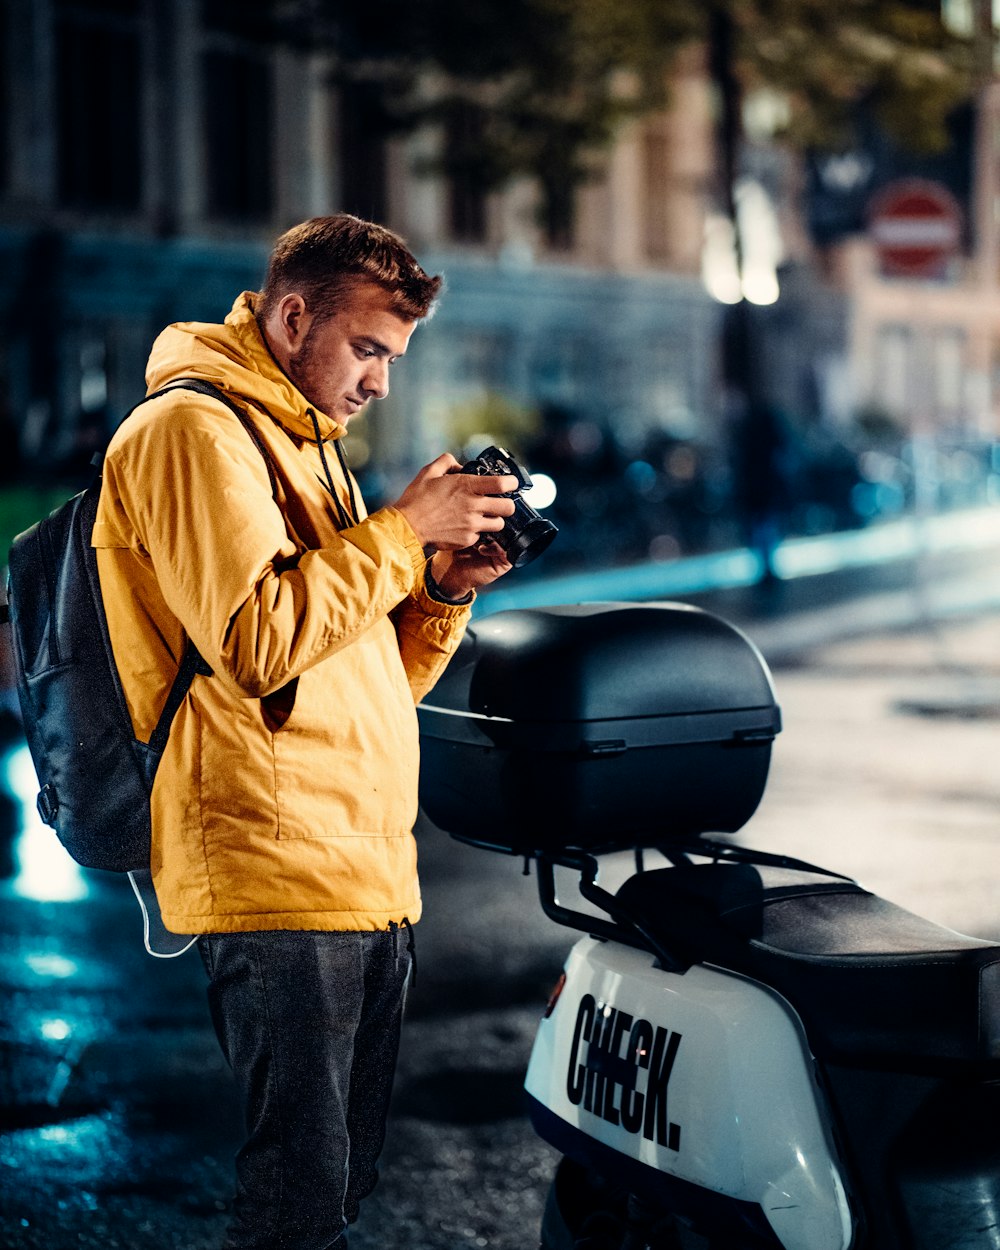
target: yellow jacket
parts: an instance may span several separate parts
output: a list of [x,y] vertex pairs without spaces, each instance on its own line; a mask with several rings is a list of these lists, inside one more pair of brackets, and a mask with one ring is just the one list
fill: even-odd
[[[146,373],[150,392],[179,377],[202,377],[229,393],[249,414],[277,465],[277,492],[273,494],[265,462],[235,415],[215,399],[184,390],[146,403],[118,430],[108,451],[94,541],[113,648],[137,737],[148,742],[189,636],[214,673],[196,678],[176,717],[152,793],[152,872],[164,923],[177,933],[278,929],[376,929],[420,914],[413,827],[417,798],[418,738],[414,704],[430,689],[462,636],[469,609],[435,602],[425,590],[423,549],[403,515],[388,506],[363,519],[340,531],[325,481],[306,400],[276,365],[259,332],[249,292],[238,299],[224,325],[184,323],[169,327],[155,342]],[[316,411],[324,440],[343,435],[344,427]],[[326,457],[346,503],[346,489],[331,448]]]

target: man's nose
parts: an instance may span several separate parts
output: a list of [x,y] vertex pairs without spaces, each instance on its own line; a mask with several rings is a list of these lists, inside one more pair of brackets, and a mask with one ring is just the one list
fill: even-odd
[[389,390],[388,377],[388,362],[384,360],[376,360],[371,362],[362,381],[362,386],[365,392],[370,398],[381,399],[387,395]]

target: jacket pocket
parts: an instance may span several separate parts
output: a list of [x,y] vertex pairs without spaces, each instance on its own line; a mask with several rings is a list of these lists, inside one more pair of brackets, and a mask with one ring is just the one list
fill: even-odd
[[197,771],[199,800],[203,833],[211,840],[218,836],[237,838],[241,844],[251,835],[272,837],[278,820],[274,790],[273,735],[266,730],[254,701],[232,699],[213,683],[206,680],[197,694],[200,747]]
[[345,651],[300,675],[292,713],[272,738],[279,839],[305,839],[379,835],[397,836],[410,831],[416,815],[418,744],[416,714],[408,689],[400,690],[399,675],[380,666],[360,665]]

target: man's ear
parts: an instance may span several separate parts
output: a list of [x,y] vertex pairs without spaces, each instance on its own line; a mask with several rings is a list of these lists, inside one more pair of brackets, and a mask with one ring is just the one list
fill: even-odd
[[312,320],[302,296],[296,293],[289,293],[282,298],[275,311],[276,330],[282,345],[291,356],[296,354],[304,341]]

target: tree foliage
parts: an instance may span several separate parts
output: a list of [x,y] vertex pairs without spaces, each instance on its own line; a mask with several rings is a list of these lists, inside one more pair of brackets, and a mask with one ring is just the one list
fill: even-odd
[[[447,127],[451,138],[442,161],[486,191],[527,173],[553,195],[579,184],[625,120],[664,105],[675,57],[693,44],[704,47],[717,81],[726,75],[737,100],[761,86],[781,92],[788,102],[787,139],[802,145],[835,147],[847,145],[858,106],[870,107],[898,139],[915,148],[944,145],[948,113],[975,89],[975,43],[945,29],[935,0],[634,0],[371,0],[363,7],[332,0],[301,0],[272,6],[273,19],[283,37],[332,51],[338,80],[378,86],[388,124],[407,130],[432,122]],[[711,52],[721,30],[726,32],[725,62]]]
[[950,33],[942,23],[939,6],[873,0],[736,0],[728,6],[739,32],[738,55],[740,76],[748,87],[764,85],[786,92],[791,103],[789,138],[811,146],[841,146],[850,140],[851,122],[859,103],[869,106],[895,137],[911,148],[934,150],[947,143],[947,115],[975,89],[976,47],[972,41]]

